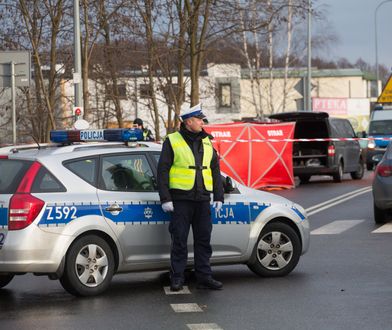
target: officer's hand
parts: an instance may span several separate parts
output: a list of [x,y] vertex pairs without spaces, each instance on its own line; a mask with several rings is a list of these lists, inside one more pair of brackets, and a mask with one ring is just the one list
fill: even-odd
[[171,200],[170,202],[166,202],[161,205],[164,212],[173,212],[174,210],[173,202]]
[[214,201],[213,203],[213,207],[217,210],[215,211],[219,211],[222,207],[223,203],[220,201]]

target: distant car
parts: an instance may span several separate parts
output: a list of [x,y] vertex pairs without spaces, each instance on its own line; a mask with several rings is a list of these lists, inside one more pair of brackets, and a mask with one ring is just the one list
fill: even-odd
[[[6,286],[15,275],[30,273],[38,275],[47,275],[52,279],[59,279],[63,287],[72,294],[82,296],[91,296],[104,292],[115,273],[170,269],[170,237],[168,231],[170,215],[162,211],[156,185],[157,164],[161,149],[159,144],[148,142],[128,145],[124,142],[98,143],[70,143],[69,138],[73,140],[113,138],[115,129],[110,134],[98,129],[92,132],[80,131],[53,132],[52,138],[59,143],[54,145],[26,147],[9,147],[0,149],[0,288]],[[245,264],[258,275],[271,277],[287,275],[295,268],[301,255],[309,249],[309,224],[305,210],[299,205],[279,196],[245,187],[225,177],[225,202],[220,212],[210,207],[214,226],[212,238],[213,253],[210,264]],[[193,241],[189,239],[189,266],[193,264]]]
[[372,110],[369,125],[369,129],[368,138],[375,138],[375,140],[370,140],[367,145],[366,160],[366,166],[368,170],[372,170],[377,163],[382,157],[389,143],[389,141],[392,137],[392,109]]
[[376,167],[373,182],[373,190],[374,212],[374,219],[376,223],[381,224],[387,222],[391,213],[392,209],[392,145],[389,144],[381,160]]
[[[337,141],[299,141],[293,143],[293,168],[294,176],[299,177],[301,183],[307,183],[313,175],[331,175],[335,182],[341,182],[344,173],[349,173],[354,180],[363,179],[365,162],[359,142],[355,140],[346,140],[342,139]],[[356,136],[350,122],[346,119],[329,117],[328,113],[322,112],[290,112],[273,114],[269,118],[287,122],[296,122],[295,128],[294,139],[305,139],[356,138]]]

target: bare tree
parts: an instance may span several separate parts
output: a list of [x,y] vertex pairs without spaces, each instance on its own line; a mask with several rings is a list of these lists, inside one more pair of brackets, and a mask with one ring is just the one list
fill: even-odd
[[[185,9],[189,22],[187,26],[187,32],[189,37],[190,49],[190,64],[191,86],[191,105],[199,104],[199,78],[205,50],[205,45],[210,12],[210,7],[212,3],[212,0],[193,0],[195,1],[185,0]],[[199,25],[201,20],[201,26]]]
[[[59,78],[56,66],[58,57],[58,50],[57,43],[59,40],[59,35],[63,29],[62,22],[65,9],[65,4],[63,0],[51,1],[46,0],[42,1],[35,0],[33,1],[19,0],[19,8],[32,49],[35,77],[36,94],[38,107],[38,115],[36,119],[40,128],[43,119],[46,120],[44,115],[46,112],[47,118],[45,130],[42,126],[38,138],[41,141],[49,141],[49,129],[56,129],[55,107],[56,101],[56,92],[58,85]],[[48,78],[45,80],[42,69],[45,63],[42,63],[43,53],[42,49],[44,44],[47,45],[43,29],[48,23],[48,28],[49,41],[48,39],[49,49],[48,55],[49,71]],[[44,136],[41,132],[45,132]]]

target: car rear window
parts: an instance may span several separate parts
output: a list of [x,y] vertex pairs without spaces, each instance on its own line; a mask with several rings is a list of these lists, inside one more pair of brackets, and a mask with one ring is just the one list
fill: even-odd
[[3,159],[0,159],[0,194],[14,194],[16,191],[20,183],[26,172],[33,162],[29,161],[23,160]]
[[59,182],[57,178],[53,177],[55,176],[49,172],[45,167],[41,167],[34,181],[31,191],[32,193],[36,193],[59,192],[66,192],[66,190],[64,186]]
[[296,122],[294,138],[328,138],[328,128],[325,120],[299,120]]
[[84,158],[82,159],[78,159],[67,162],[63,165],[75,174],[90,184],[96,186],[97,161],[97,158]]

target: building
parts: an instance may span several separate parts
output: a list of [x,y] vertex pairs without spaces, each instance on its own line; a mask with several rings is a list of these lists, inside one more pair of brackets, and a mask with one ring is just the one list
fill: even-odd
[[[263,69],[258,71],[241,68],[238,64],[216,64],[210,63],[200,76],[200,101],[211,123],[220,123],[250,119],[266,120],[267,116],[272,113],[303,110],[307,69],[290,68],[285,75],[284,69]],[[366,130],[371,106],[377,99],[376,78],[357,69],[324,70],[312,68],[312,102],[314,111],[326,111],[335,116],[349,117],[356,131]],[[123,119],[126,126],[131,126],[133,119],[137,117],[142,118],[150,129],[154,129],[151,101],[151,92],[146,69],[136,71],[123,72],[118,81],[119,101],[123,114]],[[89,79],[89,87],[91,115],[89,119],[92,128],[113,127],[117,125],[111,87],[106,81]],[[56,111],[60,128],[71,128],[73,121],[74,86],[72,80],[62,80],[59,89],[60,96]],[[162,137],[166,135],[167,118],[169,97],[165,91],[164,77],[155,77],[157,103],[160,110],[160,131]],[[10,143],[6,138],[9,134],[9,106],[0,111],[0,142],[3,135],[2,143]],[[184,107],[189,105],[190,83],[189,72],[186,72],[185,82],[186,86]],[[7,103],[4,98],[9,99],[8,93],[3,91],[2,104]],[[176,86],[175,76],[171,83]]]

